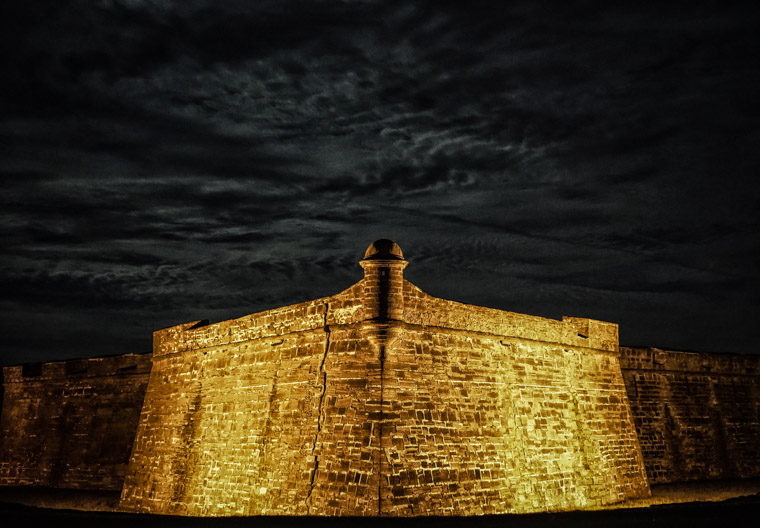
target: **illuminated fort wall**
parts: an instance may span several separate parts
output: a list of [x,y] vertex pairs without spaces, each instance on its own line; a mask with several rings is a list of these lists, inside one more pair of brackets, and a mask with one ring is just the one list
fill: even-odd
[[150,355],[130,355],[8,367],[3,369],[5,391],[0,428],[0,486],[42,486],[83,489],[121,490],[151,368]]
[[431,297],[402,278],[406,262],[395,244],[380,241],[370,246],[363,262],[365,279],[338,295],[215,324],[192,323],[155,332],[153,366],[121,500],[122,507],[135,511],[208,516],[274,514],[353,515],[458,515],[555,510],[601,505],[650,494],[618,360],[617,325],[585,319],[566,318],[559,321],[466,305]]
[[760,477],[760,356],[683,352],[644,347],[621,347],[621,366],[650,482],[656,483],[723,478]]
[[[154,333],[154,363],[122,498],[122,507],[139,511],[200,515],[279,513],[284,514],[307,514],[314,499],[311,479],[326,475],[328,464],[341,465],[344,481],[350,473],[357,501],[376,502],[378,481],[367,458],[374,446],[369,446],[372,371],[377,369],[356,337],[359,306],[356,287],[336,296],[274,310],[208,326],[183,325]],[[321,469],[314,475],[317,460],[321,462]]]

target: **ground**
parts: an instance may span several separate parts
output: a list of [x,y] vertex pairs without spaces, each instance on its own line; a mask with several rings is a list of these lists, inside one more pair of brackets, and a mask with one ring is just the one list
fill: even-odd
[[6,526],[15,526],[23,523],[52,525],[101,526],[106,525],[110,528],[118,526],[241,526],[270,527],[323,526],[353,528],[358,522],[365,528],[372,526],[404,525],[419,528],[423,525],[437,528],[449,526],[497,527],[568,526],[598,527],[637,526],[686,526],[690,528],[701,526],[755,526],[760,512],[760,479],[668,484],[652,486],[652,497],[623,503],[603,511],[582,511],[521,515],[503,515],[476,517],[418,518],[395,519],[383,518],[358,519],[354,518],[276,517],[227,518],[208,519],[128,514],[117,511],[119,492],[95,492],[43,489],[3,488],[0,492],[0,517]]

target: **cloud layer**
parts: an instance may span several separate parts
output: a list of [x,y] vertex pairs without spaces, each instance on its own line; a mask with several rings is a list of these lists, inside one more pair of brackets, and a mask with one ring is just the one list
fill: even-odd
[[0,87],[0,225],[5,247],[0,262],[6,340],[2,363],[148,350],[153,329],[201,318],[224,319],[340,291],[362,277],[356,263],[371,240],[383,237],[397,239],[411,263],[405,276],[433,295],[510,310],[547,316],[588,316],[620,323],[623,343],[753,353],[760,314],[758,136],[757,12],[696,3],[652,9],[576,3],[563,9],[528,1],[496,9],[493,3],[391,2],[249,2],[243,1],[15,2],[0,19],[4,81]]

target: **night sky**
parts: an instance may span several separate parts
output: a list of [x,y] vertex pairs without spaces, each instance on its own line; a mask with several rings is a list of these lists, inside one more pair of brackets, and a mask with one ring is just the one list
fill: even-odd
[[26,1],[1,3],[0,182],[2,364],[149,351],[153,330],[206,317],[213,322],[337,293],[363,277],[358,261],[371,241],[388,237],[398,242],[410,263],[404,276],[432,296],[552,318],[568,315],[618,322],[622,344],[758,354],[760,310],[760,15],[728,3],[668,2],[621,7],[614,3],[464,2],[141,0]]

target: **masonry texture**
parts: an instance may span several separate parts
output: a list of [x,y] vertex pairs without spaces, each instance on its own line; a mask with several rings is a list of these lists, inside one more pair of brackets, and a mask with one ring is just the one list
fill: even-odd
[[45,486],[81,489],[121,490],[151,368],[150,355],[130,355],[9,367],[3,368],[5,392],[0,425],[0,484],[15,486]]
[[358,515],[365,516],[470,515],[564,510],[600,506],[649,495],[649,483],[696,479],[759,476],[758,360],[744,356],[685,353],[646,348],[618,348],[618,325],[582,318],[548,319],[468,305],[432,297],[402,278],[407,263],[395,242],[380,240],[370,246],[361,262],[365,278],[337,295],[213,324],[201,320],[155,331],[153,354],[5,368],[0,485],[30,485],[121,490],[121,507],[129,511],[198,516],[245,515]]
[[607,504],[650,493],[617,359],[617,325],[584,319],[551,320],[466,305],[431,297],[403,279],[404,260],[398,245],[380,240],[369,248],[362,263],[365,279],[334,296],[211,325],[189,323],[154,333],[153,368],[122,496],[122,507],[136,511],[204,516],[273,514],[322,515],[460,515],[557,510]]
[[760,477],[760,357],[743,355],[694,353],[646,347],[621,347],[620,362],[650,482],[657,483],[707,479]]

